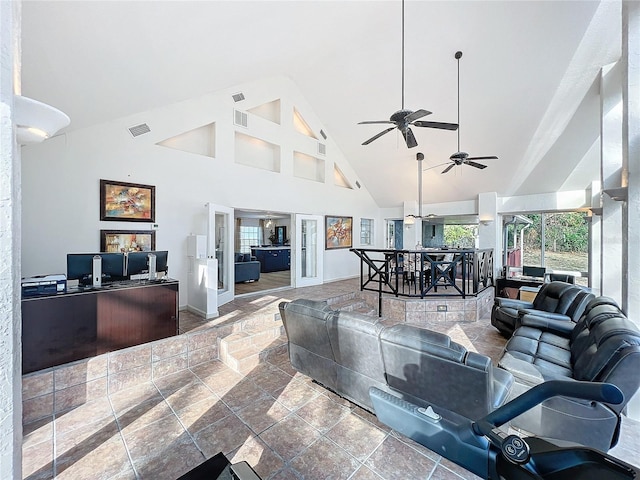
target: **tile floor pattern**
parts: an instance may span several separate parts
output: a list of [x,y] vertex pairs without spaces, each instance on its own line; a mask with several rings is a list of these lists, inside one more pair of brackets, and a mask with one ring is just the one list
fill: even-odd
[[[246,375],[240,375],[218,361],[208,362],[83,405],[71,410],[24,426],[23,459],[23,478],[82,480],[94,479],[131,480],[138,479],[173,480],[221,450],[234,462],[247,460],[264,480],[337,479],[363,480],[428,479],[434,480],[478,478],[438,455],[380,424],[373,415],[328,391],[292,369],[285,354],[280,349]],[[297,298],[327,298],[358,287],[352,280],[303,289],[292,289],[258,297],[246,297],[225,306],[216,322],[276,309],[279,301]],[[496,359],[505,341],[487,322],[435,324],[432,328],[445,332],[468,348],[487,354]],[[612,453],[632,463],[638,463],[640,423],[624,418],[621,442]],[[181,331],[205,328],[209,322],[181,312]]]

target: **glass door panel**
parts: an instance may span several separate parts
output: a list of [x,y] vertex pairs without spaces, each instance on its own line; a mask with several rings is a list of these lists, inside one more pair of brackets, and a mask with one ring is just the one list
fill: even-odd
[[296,234],[294,238],[294,250],[295,252],[294,261],[296,273],[295,280],[296,287],[323,284],[323,256],[322,227],[323,217],[297,214],[296,217]]

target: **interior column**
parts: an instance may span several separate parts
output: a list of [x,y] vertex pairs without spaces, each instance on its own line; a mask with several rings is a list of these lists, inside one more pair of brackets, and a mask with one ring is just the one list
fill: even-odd
[[[619,190],[622,184],[622,113],[621,66],[619,62],[603,68],[601,74],[601,182],[603,191],[614,192]],[[602,252],[600,271],[601,271],[600,285],[596,286],[602,294],[611,297],[622,305],[622,203],[612,198],[613,193],[602,195],[601,239],[600,243],[607,246]]]
[[[622,124],[623,185],[627,187],[627,200],[623,205],[623,272],[625,273],[623,281],[623,308],[629,319],[640,325],[640,220],[638,214],[640,210],[640,142],[640,3],[636,1],[623,1],[622,8],[622,99],[626,107],[623,111]],[[631,418],[640,419],[640,395],[636,394],[628,404],[628,414]]]
[[2,347],[0,351],[0,409],[3,413],[0,419],[0,479],[21,479],[22,425],[21,333],[20,280],[21,276],[20,231],[21,205],[20,200],[20,166],[21,162],[20,149],[16,144],[13,132],[13,95],[20,90],[20,42],[21,2],[1,2],[0,3],[0,43],[2,55],[0,65],[0,151],[0,219],[0,302],[0,328],[2,332]]

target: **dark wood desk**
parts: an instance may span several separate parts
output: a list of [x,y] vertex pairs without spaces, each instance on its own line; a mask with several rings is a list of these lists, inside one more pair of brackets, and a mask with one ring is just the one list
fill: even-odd
[[172,336],[178,334],[178,281],[172,280],[151,282],[134,280],[100,288],[76,289],[61,294],[26,298],[22,300],[22,364],[23,374]]
[[515,277],[510,278],[496,278],[496,289],[495,296],[500,297],[518,298],[507,294],[508,290],[504,289],[513,289],[519,291],[520,287],[526,286],[531,287],[538,287],[544,284],[543,279],[538,280],[521,278]]

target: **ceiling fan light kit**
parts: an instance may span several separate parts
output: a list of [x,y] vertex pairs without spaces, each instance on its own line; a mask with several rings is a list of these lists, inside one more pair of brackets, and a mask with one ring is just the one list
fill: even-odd
[[392,114],[388,120],[370,121],[359,122],[358,124],[393,124],[394,126],[388,128],[370,138],[362,143],[362,145],[367,145],[394,129],[398,129],[402,134],[408,148],[416,147],[418,144],[410,127],[412,126],[448,130],[456,130],[459,126],[453,123],[433,122],[423,121],[419,119],[431,114],[432,112],[422,109],[414,111],[405,108],[404,96],[405,54],[404,44],[405,30],[404,0],[402,0],[402,65],[401,69],[402,73],[401,90],[402,99],[401,104],[401,109]]

